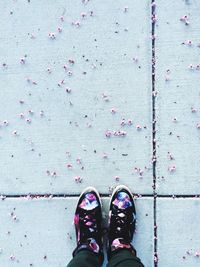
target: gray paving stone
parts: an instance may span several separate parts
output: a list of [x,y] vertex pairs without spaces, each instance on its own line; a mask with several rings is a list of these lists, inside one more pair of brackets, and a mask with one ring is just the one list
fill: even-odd
[[[200,159],[200,152],[199,148],[200,140],[200,132],[197,126],[200,122],[199,98],[200,94],[199,85],[200,87],[199,71],[197,67],[200,61],[200,50],[198,46],[200,42],[198,25],[200,21],[199,15],[200,1],[181,1],[172,1],[159,1],[157,4],[157,13],[158,21],[156,27],[156,87],[158,93],[156,103],[157,129],[157,154],[158,158],[157,165],[157,191],[161,194],[198,194],[200,183],[200,171],[199,167]],[[179,19],[187,15],[191,24],[187,25]],[[188,40],[192,40],[192,46],[188,45]],[[198,112],[192,112],[191,108],[196,109]],[[194,69],[188,68],[191,63]],[[171,74],[166,74],[168,69]],[[170,155],[175,159],[170,160]]]
[[[24,267],[30,266],[31,262],[35,266],[39,267],[50,266],[48,267],[62,266],[66,266],[67,262],[71,259],[71,254],[75,246],[75,234],[74,227],[72,223],[74,213],[77,201],[77,198],[69,197],[71,198],[54,198],[50,199],[40,198],[36,199],[18,198],[11,198],[0,201],[0,246],[1,250],[0,257],[1,266],[6,267],[13,267],[17,266]],[[134,243],[140,257],[146,266],[153,266],[153,202],[151,198],[141,198],[136,200],[137,218],[137,232],[135,235]],[[105,216],[107,213],[109,202],[108,198],[103,198],[104,215],[105,223],[107,219]]]
[[[143,0],[131,1],[92,1],[85,5],[80,1],[25,1],[0,2],[1,18],[0,31],[4,33],[0,43],[0,62],[7,65],[0,67],[0,146],[1,171],[0,188],[0,194],[55,193],[78,193],[88,185],[95,184],[101,192],[108,193],[109,187],[115,185],[115,176],[119,176],[121,183],[125,183],[139,193],[152,193],[151,134],[151,51],[150,34],[151,30],[150,15],[150,1]],[[116,131],[120,130],[128,132],[126,137],[113,136],[107,139],[105,135],[106,130]],[[133,125],[120,126],[122,118],[133,120]],[[73,73],[70,78],[64,68],[65,63]],[[82,179],[82,184],[77,184],[73,179],[79,175]],[[56,39],[49,38],[49,34],[55,33]],[[75,60],[75,65],[68,63],[69,59]],[[112,107],[117,110],[116,114],[111,114]],[[76,161],[79,157],[83,160],[80,165]],[[136,125],[141,125],[142,130],[136,130]],[[71,88],[71,93],[66,93],[66,88]],[[72,164],[72,170],[68,169],[67,164]],[[24,65],[20,63],[21,58],[26,61]],[[62,32],[58,32],[57,27],[62,27]],[[64,22],[60,21],[61,16],[65,17]],[[102,158],[104,154],[108,155],[108,159]],[[128,5],[128,12],[123,11]],[[20,103],[23,99],[24,105]]]
[[196,267],[200,266],[200,228],[199,224],[200,208],[200,199],[190,198],[169,199],[165,198],[157,198],[157,215],[158,237],[158,267],[174,266],[181,267]]

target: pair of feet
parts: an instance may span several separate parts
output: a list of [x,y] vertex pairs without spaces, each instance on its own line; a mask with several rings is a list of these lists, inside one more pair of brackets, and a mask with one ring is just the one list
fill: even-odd
[[[121,185],[116,187],[112,194],[110,202],[109,215],[108,226],[107,251],[108,259],[110,259],[111,255],[117,251],[121,249],[127,249],[134,253],[135,255],[135,251],[131,243],[135,229],[136,215],[134,202],[132,194],[130,190],[125,186]],[[84,249],[89,250],[97,254],[103,258],[103,254],[102,211],[102,207],[100,197],[96,189],[92,187],[87,187],[82,193],[79,198],[74,218],[75,229],[76,229],[77,246],[73,253],[74,257],[79,251]]]

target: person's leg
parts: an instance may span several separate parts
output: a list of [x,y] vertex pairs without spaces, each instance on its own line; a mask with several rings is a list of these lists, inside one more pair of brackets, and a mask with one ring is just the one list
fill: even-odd
[[107,265],[107,267],[144,267],[144,266],[141,261],[136,255],[136,252],[135,254],[130,251],[126,249],[120,249],[112,255]]
[[69,263],[67,266],[68,267],[100,267],[101,265],[101,261],[97,255],[91,251],[86,250],[82,250],[75,256],[73,258]]
[[108,263],[107,267],[144,267],[140,260],[136,255],[136,251],[131,243],[134,235],[136,219],[136,212],[135,208],[134,201],[131,191],[125,186],[121,185],[116,188],[113,193],[111,197],[109,214],[108,231],[108,242],[107,247]]
[[98,267],[102,265],[103,259],[102,229],[101,226],[102,216],[101,207],[101,203],[99,195],[97,191],[94,188],[90,187],[84,190],[79,198],[74,217],[74,222],[75,226],[76,234],[77,245],[72,254],[73,258],[68,265],[68,267],[79,267],[77,266],[86,267]]

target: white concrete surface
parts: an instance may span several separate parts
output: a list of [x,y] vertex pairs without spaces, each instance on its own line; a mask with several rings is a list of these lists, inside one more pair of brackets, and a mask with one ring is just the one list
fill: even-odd
[[[156,89],[158,92],[156,103],[157,129],[157,154],[158,158],[157,167],[157,192],[160,194],[200,194],[200,151],[199,147],[200,141],[200,130],[196,127],[200,122],[200,81],[199,77],[200,71],[197,66],[200,62],[200,49],[198,46],[200,42],[199,33],[199,16],[200,2],[194,0],[180,1],[159,1],[157,4],[157,13],[158,19],[156,29]],[[179,19],[185,15],[189,17],[189,25],[184,25],[186,24]],[[174,159],[170,160],[168,151]],[[191,63],[193,67],[192,71],[189,67]],[[174,165],[177,170],[173,171],[173,167]],[[169,68],[170,74],[166,75]]]
[[[0,246],[1,250],[0,257],[0,266],[5,267],[10,267],[21,266],[19,267],[33,266],[44,267],[42,266],[56,267],[54,266],[62,267],[66,266],[68,262],[71,258],[71,254],[75,246],[75,231],[72,223],[73,217],[77,202],[77,198],[68,198],[38,199],[12,198],[6,199],[0,202],[0,233],[1,231]],[[153,211],[153,202],[151,198],[140,198],[136,200],[137,218],[137,232],[135,236],[134,244],[138,252],[138,256],[142,259],[146,266],[153,266],[153,225],[152,221]],[[105,224],[107,220],[108,208],[109,201],[108,198],[103,198],[104,220]]]
[[[90,1],[86,5],[80,1],[29,1],[0,1],[0,14],[1,18],[0,29],[2,33],[0,45],[0,64],[6,63],[7,67],[0,67],[0,120],[2,125],[4,120],[10,122],[8,126],[2,126],[0,130],[1,142],[0,158],[2,159],[1,168],[0,193],[5,194],[48,193],[78,193],[85,187],[92,184],[96,185],[101,192],[108,193],[109,187],[115,185],[115,176],[119,176],[121,182],[131,186],[133,190],[139,193],[152,193],[151,136],[151,53],[150,33],[151,29],[150,18],[150,1],[143,0],[131,1]],[[113,136],[108,139],[105,135],[106,130],[115,131],[121,130],[127,132],[127,136]],[[122,126],[120,124],[123,117],[127,123],[130,118],[134,124]],[[74,182],[74,176],[82,176],[82,185]],[[49,33],[55,33],[56,38],[52,39],[48,37]],[[142,177],[135,172],[135,168],[141,169]],[[47,176],[48,170],[51,174],[55,172],[57,177]],[[77,164],[76,160],[79,156],[82,160],[82,164]],[[68,63],[69,59],[75,60],[75,65]],[[72,170],[67,169],[67,164],[72,164]],[[19,62],[25,56],[25,65]],[[116,109],[116,114],[110,113],[112,108]],[[71,93],[66,93],[66,88],[71,88]],[[64,22],[60,21],[61,16],[65,17]],[[137,124],[141,126],[141,130],[136,129]],[[58,27],[62,27],[62,32],[58,32]],[[20,118],[19,113],[23,113],[24,118]],[[13,135],[13,131],[17,131],[18,136]],[[134,62],[133,58],[138,58],[138,62]],[[72,75],[68,76],[68,71],[72,71]],[[24,104],[20,104],[19,100],[24,100]],[[29,114],[29,110],[33,110],[34,114]],[[25,120],[32,119],[31,124]],[[42,109],[44,116],[39,115]],[[87,16],[82,18],[81,12]],[[104,160],[104,152],[108,158]],[[128,11],[123,11],[128,5]],[[64,84],[58,85],[64,79]],[[51,74],[46,70],[50,68]],[[65,72],[64,65],[68,68]],[[66,152],[70,152],[70,158]]]
[[185,199],[181,198],[175,199],[158,198],[157,203],[157,215],[158,237],[158,267],[174,266],[191,267],[196,267],[200,266],[200,228],[199,224],[200,210],[200,199],[189,198]]
[[[0,195],[11,196],[0,202],[0,267],[24,266],[65,266],[71,257],[71,253],[75,245],[75,237],[72,219],[77,199],[71,195],[78,195],[87,185],[94,185],[100,192],[108,195],[114,186],[120,183],[128,185],[134,193],[150,196],[136,201],[138,214],[138,232],[134,240],[138,253],[146,267],[199,266],[199,199],[190,197],[200,194],[200,151],[199,147],[200,135],[200,78],[200,39],[199,14],[200,2],[196,0],[159,1],[155,0],[157,19],[155,27],[155,53],[156,57],[155,72],[155,88],[157,96],[155,100],[156,132],[156,189],[153,193],[152,146],[152,84],[151,0],[104,1],[100,0],[36,1],[9,0],[0,2],[0,176]],[[158,228],[157,244],[158,254],[158,264],[153,264],[154,247],[153,225],[155,217]],[[36,194],[54,194],[53,200],[41,198],[32,200],[20,198],[20,195]],[[154,193],[164,196],[157,199],[157,209],[153,209],[153,199]],[[173,194],[187,197],[173,200],[168,197]],[[122,135],[126,131],[126,136],[114,136],[114,132],[119,130]],[[105,209],[108,202],[104,199]],[[111,134],[110,138],[104,134]]]

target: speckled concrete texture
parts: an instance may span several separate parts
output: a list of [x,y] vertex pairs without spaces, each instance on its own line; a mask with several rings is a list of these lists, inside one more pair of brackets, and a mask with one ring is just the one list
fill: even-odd
[[145,267],[198,267],[200,263],[199,229],[200,165],[200,78],[200,37],[199,14],[200,2],[196,0],[159,1],[143,0],[118,0],[114,1],[96,0],[40,1],[36,0],[9,0],[0,2],[0,256],[0,267],[26,266],[51,267],[66,266],[76,245],[73,218],[78,197],[86,186],[95,186],[102,196],[104,221],[106,226],[109,197],[114,188],[121,183],[127,185],[134,194],[137,212],[137,230],[133,242]]

